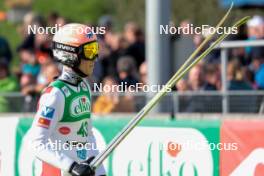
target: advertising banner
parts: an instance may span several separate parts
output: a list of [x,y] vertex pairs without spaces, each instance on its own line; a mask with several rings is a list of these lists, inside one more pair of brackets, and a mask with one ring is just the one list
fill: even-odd
[[[109,176],[153,176],[157,175],[186,176],[207,176],[218,175],[219,155],[219,151],[214,147],[219,141],[219,121],[181,121],[145,120],[127,137],[113,153],[104,164],[106,167]],[[20,119],[17,123],[15,142],[16,141],[14,172],[16,176],[27,176],[34,175],[34,157],[31,151],[28,151],[23,141],[27,131],[32,123],[32,119]],[[94,121],[94,129],[96,137],[101,149],[103,149],[118,132],[128,123],[127,119],[116,120],[106,119],[99,119]]]
[[221,129],[221,143],[232,143],[237,145],[237,150],[227,151],[229,150],[222,150],[220,160],[221,176],[264,176],[264,142],[263,138],[264,134],[264,120],[227,120],[222,123]]
[[[260,120],[226,120],[222,122],[213,120],[162,120],[146,119],[136,127],[118,147],[114,151],[111,155],[104,163],[108,176],[220,176],[239,176],[243,175],[250,176],[262,176],[264,172],[263,168],[264,160],[264,143],[262,139],[264,135],[264,122]],[[32,152],[25,145],[25,141],[27,134],[32,122],[32,118],[12,118],[1,118],[0,129],[1,127],[0,139],[0,176],[34,176],[34,157]],[[117,133],[128,123],[129,119],[106,119],[97,119],[93,121],[94,126],[93,130],[100,150],[104,149]]]

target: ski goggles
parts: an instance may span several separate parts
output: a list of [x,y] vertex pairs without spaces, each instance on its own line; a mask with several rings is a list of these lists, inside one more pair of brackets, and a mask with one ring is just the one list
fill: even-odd
[[89,60],[93,60],[98,56],[99,50],[99,46],[97,42],[93,42],[91,43],[85,44],[83,47],[83,52],[85,57],[83,58],[87,58]]
[[56,49],[68,52],[75,54],[77,54],[78,58],[84,59],[86,60],[90,60],[92,61],[96,59],[98,55],[99,51],[99,47],[98,42],[94,41],[95,42],[86,43],[77,47],[72,46],[56,42],[53,42],[53,49]]

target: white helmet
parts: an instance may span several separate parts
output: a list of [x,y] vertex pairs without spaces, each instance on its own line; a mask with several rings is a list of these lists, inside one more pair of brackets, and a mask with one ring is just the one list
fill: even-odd
[[74,23],[70,23],[72,24],[67,24],[61,27],[56,33],[53,38],[53,54],[56,60],[57,60],[63,64],[74,69],[78,69],[81,59],[90,60],[95,60],[98,56],[99,48],[96,35],[94,34],[93,33],[90,27],[82,24]]

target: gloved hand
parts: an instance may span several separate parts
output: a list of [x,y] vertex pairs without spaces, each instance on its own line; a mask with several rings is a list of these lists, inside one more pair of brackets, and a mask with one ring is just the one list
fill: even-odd
[[72,176],[95,176],[95,172],[93,168],[91,168],[90,164],[89,166],[90,162],[95,158],[93,157],[90,158],[86,161],[80,163],[80,164],[76,162],[73,163],[69,172]]

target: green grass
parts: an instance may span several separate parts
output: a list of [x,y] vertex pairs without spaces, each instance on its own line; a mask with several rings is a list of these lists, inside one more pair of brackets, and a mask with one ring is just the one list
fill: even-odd
[[57,1],[51,0],[36,0],[34,1],[33,2],[33,10],[41,14],[42,15],[47,16],[49,12],[51,12],[55,11],[59,13],[61,15],[76,22],[86,22],[93,23],[97,22],[98,16],[99,18],[102,14],[107,13],[111,11],[110,8],[113,8],[109,5],[109,1],[105,0],[77,0],[79,1],[73,0],[55,0]]

